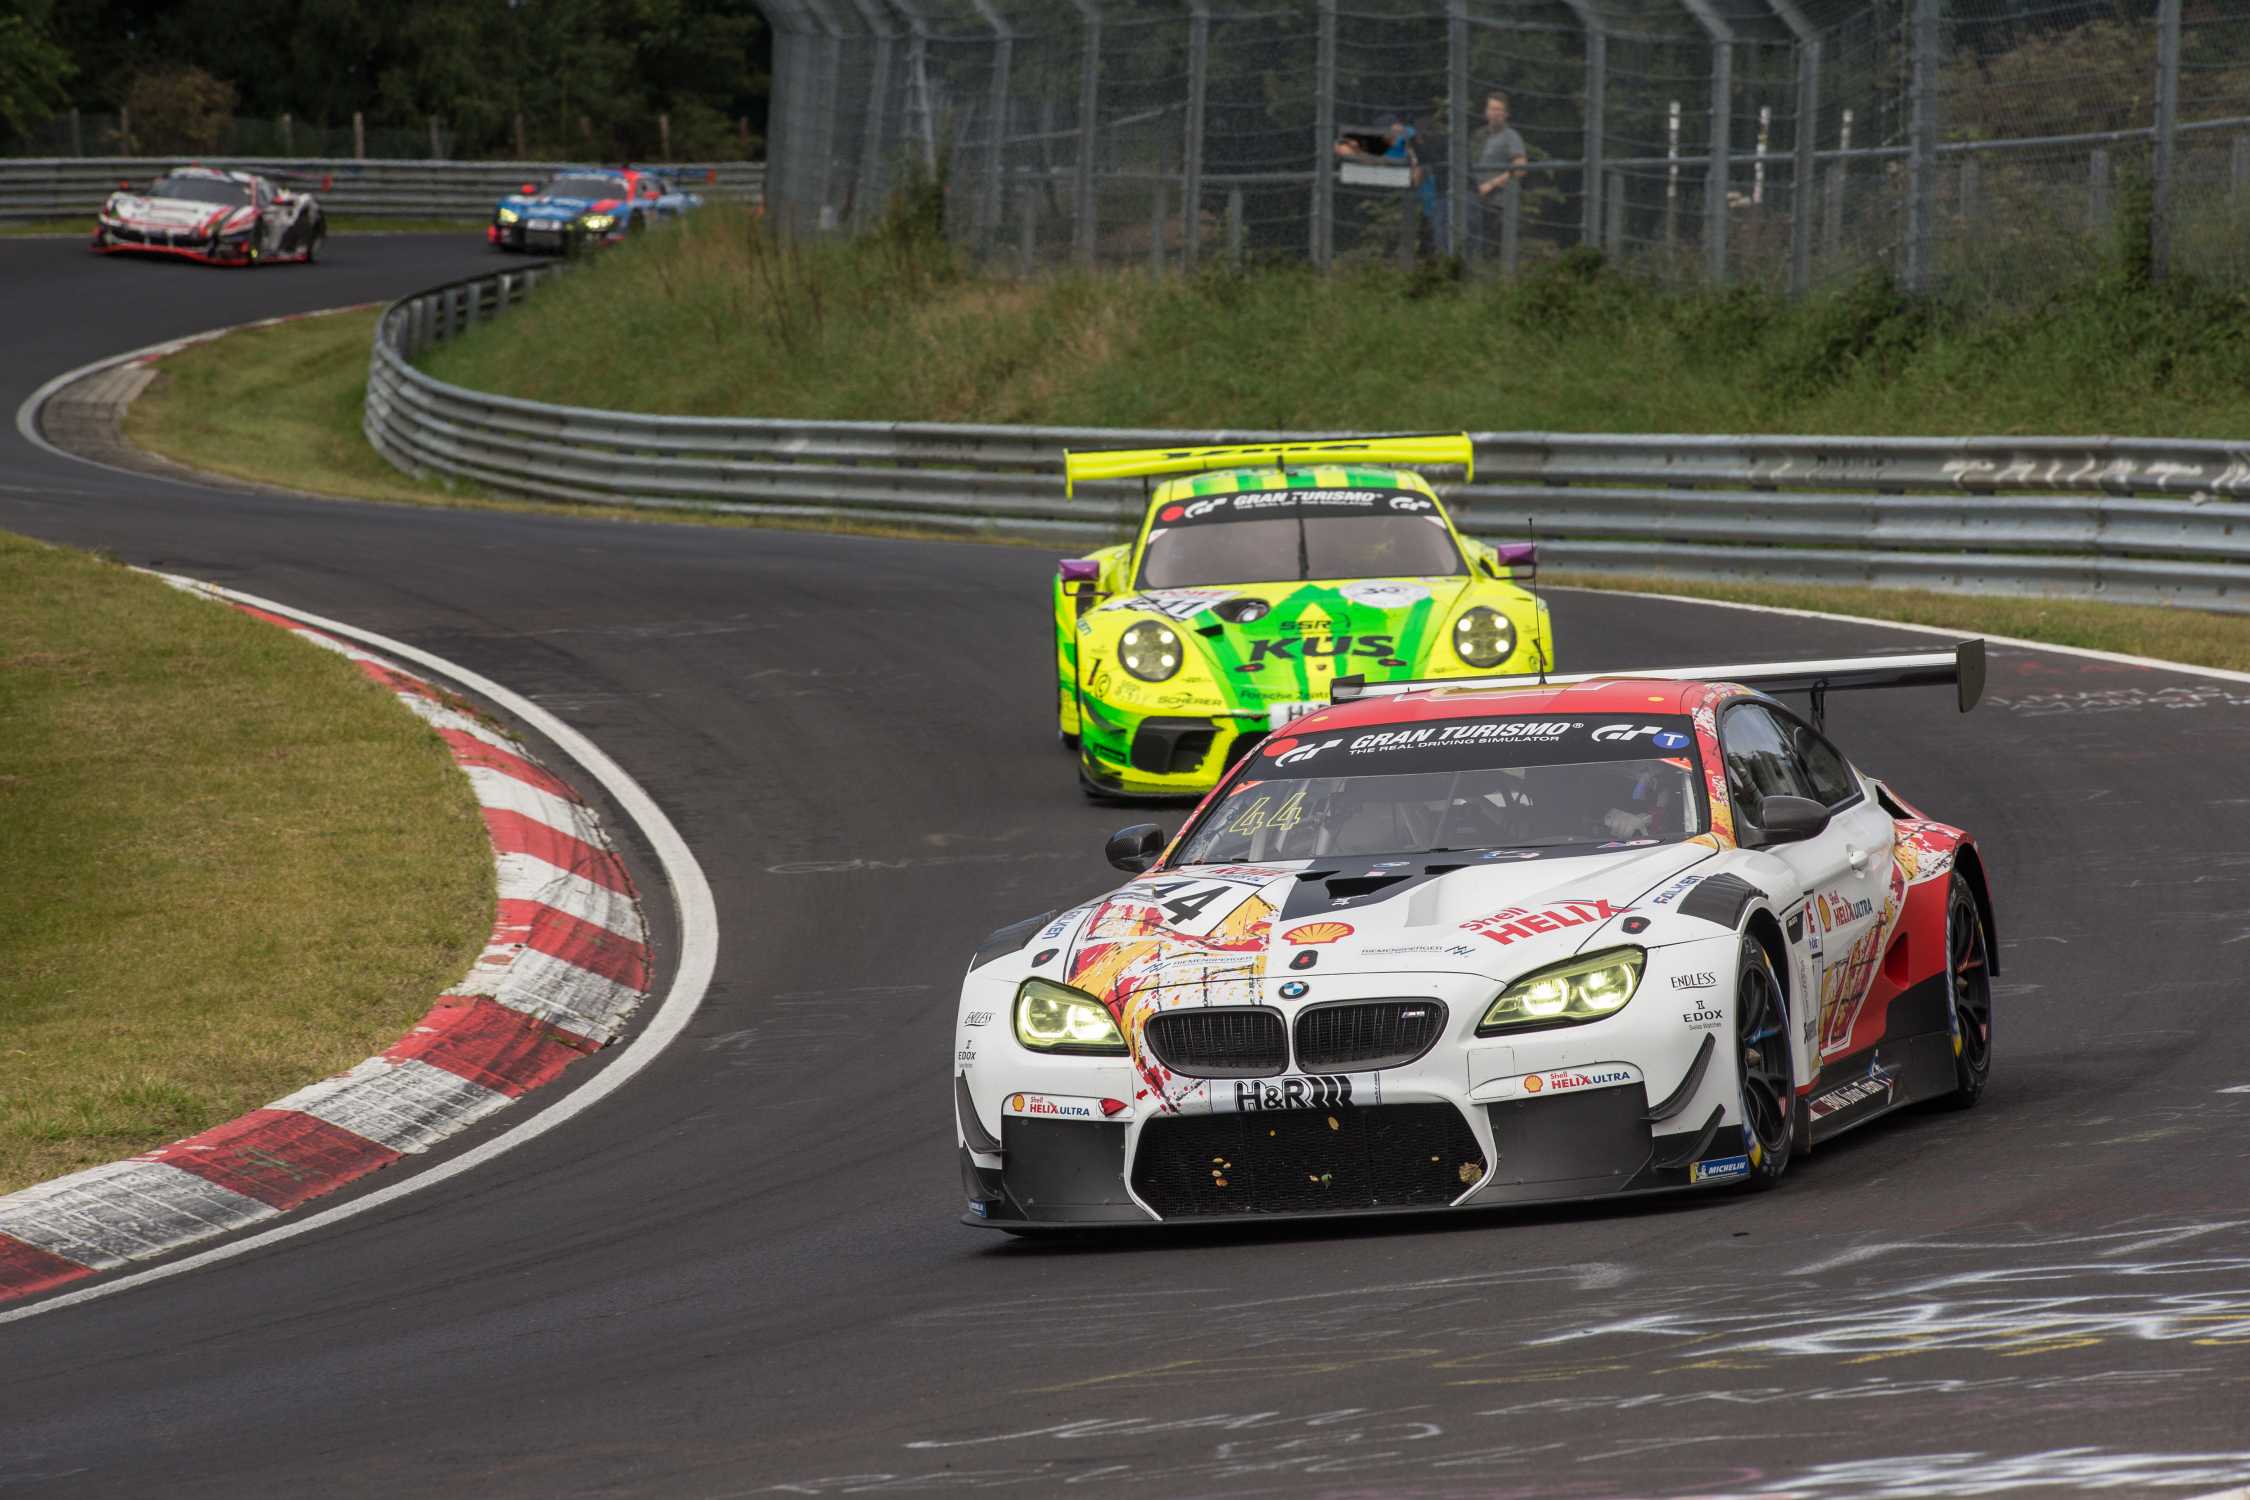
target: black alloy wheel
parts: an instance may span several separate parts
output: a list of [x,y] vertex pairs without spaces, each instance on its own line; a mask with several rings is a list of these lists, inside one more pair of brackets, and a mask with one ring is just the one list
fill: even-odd
[[1976,1105],[1984,1090],[1991,1065],[1992,992],[1989,945],[1983,917],[1966,880],[1957,872],[1951,877],[1947,913],[1947,982],[1949,990],[1949,1020],[1955,1057],[1956,1087],[1940,1101],[1950,1108],[1963,1109]]
[[1735,996],[1745,1153],[1750,1161],[1744,1181],[1755,1190],[1776,1185],[1786,1169],[1792,1152],[1796,1103],[1786,1001],[1765,948],[1755,935],[1744,933],[1741,944]]

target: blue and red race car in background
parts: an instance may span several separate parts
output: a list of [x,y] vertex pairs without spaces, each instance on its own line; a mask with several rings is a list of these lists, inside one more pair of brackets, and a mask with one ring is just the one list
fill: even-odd
[[487,235],[489,243],[502,250],[567,254],[588,244],[617,241],[657,221],[677,217],[702,204],[700,195],[679,190],[668,178],[645,168],[563,167],[543,188],[527,182],[520,193],[500,199]]

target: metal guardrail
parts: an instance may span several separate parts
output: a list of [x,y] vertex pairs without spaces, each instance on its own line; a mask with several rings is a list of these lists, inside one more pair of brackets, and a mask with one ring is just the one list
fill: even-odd
[[[331,183],[312,189],[327,213],[373,217],[482,219],[490,214],[497,199],[530,182],[543,182],[558,169],[554,162],[477,162],[300,158],[210,158],[200,158],[203,165],[251,170],[282,170]],[[0,159],[0,222],[82,218],[90,225],[97,208],[122,180],[140,186],[183,162],[184,158],[72,158]],[[711,198],[759,199],[766,175],[763,162],[678,163],[662,169],[675,173],[682,186]]]
[[[2250,445],[2120,438],[1849,438],[1476,433],[1477,481],[1442,487],[1463,530],[1490,541],[1537,538],[1549,565],[1599,572],[1902,586],[2250,610]],[[527,497],[639,507],[705,509],[818,524],[892,526],[942,534],[1048,540],[1070,546],[1122,538],[1141,516],[1141,490],[1132,483],[1083,484],[1074,500],[1061,492],[1063,448],[1172,445],[1271,437],[1271,432],[1213,432],[673,417],[554,406],[465,389],[430,377],[411,363],[423,350],[513,308],[554,266],[538,266],[448,284],[391,304],[377,323],[363,420],[368,440],[397,468]]]

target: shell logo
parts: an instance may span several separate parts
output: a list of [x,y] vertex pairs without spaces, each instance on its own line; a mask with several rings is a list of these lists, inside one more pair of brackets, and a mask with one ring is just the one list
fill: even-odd
[[1523,1087],[1526,1093],[1538,1093],[1544,1085],[1542,1078],[1536,1075],[1526,1076]]
[[1351,924],[1333,921],[1323,921],[1304,924],[1293,928],[1282,934],[1284,940],[1294,945],[1325,944],[1334,942],[1353,933],[1355,929]]
[[1021,1093],[1010,1096],[1009,1109],[1014,1112],[1021,1113],[1024,1107],[1024,1097]]

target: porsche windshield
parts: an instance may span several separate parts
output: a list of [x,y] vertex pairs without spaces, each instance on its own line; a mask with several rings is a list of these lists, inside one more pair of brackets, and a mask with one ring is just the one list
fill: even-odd
[[1320,579],[1458,576],[1465,571],[1462,558],[1433,500],[1406,490],[1287,489],[1194,497],[1164,504],[1153,518],[1139,567],[1139,587],[1153,588]]
[[581,175],[559,177],[548,183],[542,191],[543,196],[570,199],[582,199],[598,201],[626,197],[624,185],[620,180]]
[[152,198],[182,200],[219,205],[246,205],[252,201],[250,185],[232,180],[198,176],[169,176],[154,183],[148,195]]
[[1638,720],[1491,718],[1406,722],[1329,734],[1281,735],[1268,740],[1226,795],[1188,829],[1176,862],[1184,865],[1459,851],[1614,848],[1679,841],[1705,831],[1691,723],[1684,717],[1658,716]]

